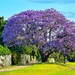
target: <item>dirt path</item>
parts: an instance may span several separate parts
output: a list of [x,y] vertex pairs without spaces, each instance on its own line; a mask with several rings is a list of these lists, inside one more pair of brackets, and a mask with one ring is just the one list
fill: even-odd
[[11,68],[4,69],[0,70],[0,72],[5,72],[15,70],[17,70],[21,68],[29,67],[31,65],[27,66],[15,66]]
[[72,67],[71,70],[75,70],[75,67]]

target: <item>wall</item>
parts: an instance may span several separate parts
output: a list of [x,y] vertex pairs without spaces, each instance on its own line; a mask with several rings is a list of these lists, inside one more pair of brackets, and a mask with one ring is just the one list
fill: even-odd
[[1,54],[0,59],[0,67],[10,66],[11,64],[11,55],[6,55],[2,56]]
[[38,61],[37,62],[35,55],[34,57],[26,54],[21,54],[21,64],[23,65],[28,64],[37,63]]
[[[35,56],[34,57],[26,54],[21,54],[21,65],[31,64],[34,63],[38,63],[38,62]],[[0,59],[0,67],[3,67],[12,65],[12,64],[11,61],[12,63],[12,59],[11,55],[6,55],[2,56],[1,54]]]
[[48,61],[50,63],[55,63],[55,59],[53,58],[48,58],[47,62]]

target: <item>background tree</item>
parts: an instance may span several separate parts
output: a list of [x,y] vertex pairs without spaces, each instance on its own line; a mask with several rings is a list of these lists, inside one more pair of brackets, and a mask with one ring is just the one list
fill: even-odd
[[6,19],[5,21],[3,16],[1,17],[0,18],[0,44],[3,45],[3,43],[2,40],[3,42],[2,34],[4,30],[4,26],[6,25]]

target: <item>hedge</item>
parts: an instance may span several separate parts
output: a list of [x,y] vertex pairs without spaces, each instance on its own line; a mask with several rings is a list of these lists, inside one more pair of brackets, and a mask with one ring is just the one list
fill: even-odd
[[7,55],[11,54],[11,52],[6,45],[6,47],[5,47],[1,45],[0,46],[0,55]]

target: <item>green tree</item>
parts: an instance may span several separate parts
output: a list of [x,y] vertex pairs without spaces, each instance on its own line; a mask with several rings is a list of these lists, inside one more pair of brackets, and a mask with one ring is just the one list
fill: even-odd
[[0,44],[3,45],[2,39],[3,41],[2,34],[4,30],[4,27],[7,21],[6,19],[5,21],[3,16],[1,17],[0,18]]

